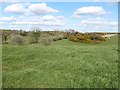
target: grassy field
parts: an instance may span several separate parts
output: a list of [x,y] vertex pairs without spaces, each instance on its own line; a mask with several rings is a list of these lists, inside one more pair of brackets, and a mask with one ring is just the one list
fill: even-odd
[[15,45],[3,45],[2,50],[2,59],[3,79],[3,87],[20,87],[25,88],[23,87],[30,88],[32,87],[37,88],[55,88],[53,87],[60,88],[62,87],[67,88],[113,88],[111,87],[117,88],[118,86],[118,53],[117,48],[118,50],[117,37],[115,36],[101,44],[89,44],[72,42],[68,40],[62,40],[54,42],[49,46],[46,46],[38,44],[34,44],[21,46]]

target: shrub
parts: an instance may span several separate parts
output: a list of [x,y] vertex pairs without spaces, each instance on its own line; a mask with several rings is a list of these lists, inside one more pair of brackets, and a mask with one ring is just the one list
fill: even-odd
[[30,39],[30,43],[38,43],[40,35],[40,32],[38,31],[32,31],[29,33]]
[[57,41],[58,39],[57,38],[53,38],[53,41]]
[[69,36],[69,40],[74,41],[72,42],[77,42],[90,43],[100,43],[104,41],[105,41],[105,39],[99,35],[97,35],[88,33],[86,34],[81,34],[71,35]]
[[54,41],[62,40],[62,37],[54,37],[53,40]]
[[24,39],[21,37],[23,36],[17,35],[13,36],[10,38],[10,43],[13,44],[23,45],[24,43]]
[[62,37],[58,37],[58,40],[62,40]]
[[65,36],[63,36],[63,39],[67,39],[67,37]]
[[78,39],[75,37],[69,37],[69,40],[74,42],[78,42]]
[[2,32],[2,42],[3,44],[7,44],[7,41],[9,37],[9,33],[7,32]]
[[27,32],[23,31],[21,31],[20,34],[22,36],[27,36]]
[[105,41],[105,38],[104,38],[100,36],[91,36],[90,39],[96,41]]
[[46,46],[50,45],[51,44],[51,40],[47,37],[45,37],[43,38],[41,43]]

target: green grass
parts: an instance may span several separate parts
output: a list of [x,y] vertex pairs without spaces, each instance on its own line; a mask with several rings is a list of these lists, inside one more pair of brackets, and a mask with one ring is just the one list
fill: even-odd
[[26,45],[22,46],[14,45],[3,45],[2,61],[3,77],[3,87],[5,88],[10,87],[33,88],[62,88],[60,87],[67,88],[117,88],[118,86],[118,50],[117,52],[118,46],[117,41],[117,37],[114,37],[101,44],[88,44],[72,42],[67,40],[62,40],[54,42],[49,46],[45,46],[37,44]]

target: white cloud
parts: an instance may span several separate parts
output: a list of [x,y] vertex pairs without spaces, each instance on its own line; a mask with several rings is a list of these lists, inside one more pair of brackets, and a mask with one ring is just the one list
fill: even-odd
[[77,9],[74,13],[74,15],[78,15],[76,16],[81,15],[101,15],[106,14],[106,12],[102,7],[98,6],[89,6],[87,7],[82,7]]
[[5,22],[7,22],[12,21],[12,22],[16,20],[16,18],[12,16],[10,17],[2,17],[1,16],[0,21]]
[[107,20],[103,18],[98,17],[96,18],[88,19],[84,20],[80,20],[82,21],[78,24],[80,25],[89,26],[102,26],[100,27],[105,26],[117,26],[118,24],[118,22],[114,21]]
[[35,14],[41,14],[54,13],[58,12],[59,11],[47,6],[46,3],[41,3],[39,4],[32,4],[28,7],[29,11]]
[[118,22],[117,21],[113,21],[108,19],[97,17],[98,18],[93,18],[81,20],[76,26],[77,27],[81,27],[83,31],[92,32],[101,31],[106,32],[104,31],[108,32],[110,31],[113,32],[117,32],[118,30]]
[[57,26],[61,26],[65,24],[62,22],[57,21],[55,22],[49,21],[41,22],[37,22],[39,21],[33,22],[34,21],[28,22],[23,21],[21,22],[14,22],[11,24],[22,25],[44,25]]
[[47,16],[43,16],[42,19],[45,21],[53,21],[57,19],[56,17],[49,15],[45,15]]
[[19,4],[20,3],[16,4],[15,3],[7,6],[4,10],[4,12],[11,13],[17,13],[27,15],[27,16],[39,14],[44,14],[55,13],[59,11],[52,8],[53,7],[48,7],[46,3],[41,3],[33,4],[26,2],[27,3]]
[[[14,17],[13,16],[10,20],[10,17],[6,17],[8,18],[3,20],[5,21],[0,21],[0,28],[3,29],[13,29],[11,30],[15,29],[20,30],[20,29],[27,30],[32,30],[32,28],[38,27],[42,29],[43,30],[52,30],[56,29],[60,28],[59,29],[64,27],[66,24],[66,18],[65,20],[63,16],[50,16],[46,15],[46,16],[27,16],[28,17],[24,16],[20,16],[16,18]],[[50,17],[55,18],[54,20],[47,18]],[[13,20],[16,19],[14,20],[16,21],[12,21]],[[45,17],[46,17],[46,21],[45,18]],[[14,19],[12,19],[13,17]],[[11,23],[10,21],[11,20]]]
[[56,16],[46,15],[41,18],[45,21],[52,21],[59,20],[63,20],[65,18],[62,16]]
[[26,10],[22,4],[14,4],[7,6],[4,10],[5,12],[14,13],[25,13]]
[[5,28],[18,29],[16,28],[20,29],[24,29],[25,28],[30,29],[30,28],[35,26],[36,27],[42,27],[40,26],[47,28],[48,29],[52,27],[61,27],[65,25],[66,23],[66,22],[63,16],[56,16],[47,15],[43,16],[27,16],[29,17],[21,16],[16,18],[14,17],[4,17],[0,18],[1,21],[2,19],[2,22],[0,22],[1,26],[2,24],[1,28]]

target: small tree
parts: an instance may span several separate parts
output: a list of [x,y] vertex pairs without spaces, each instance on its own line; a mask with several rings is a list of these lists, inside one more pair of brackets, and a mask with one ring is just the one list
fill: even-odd
[[7,32],[2,32],[2,42],[6,44],[9,37],[9,33]]
[[30,43],[38,43],[40,35],[40,31],[36,30],[32,31],[31,30],[29,37],[30,35]]

